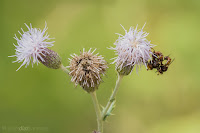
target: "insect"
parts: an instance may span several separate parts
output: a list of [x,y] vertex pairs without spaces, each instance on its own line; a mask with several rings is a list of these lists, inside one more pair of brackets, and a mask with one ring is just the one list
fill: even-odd
[[155,50],[152,55],[152,60],[148,62],[147,63],[148,70],[153,70],[151,69],[157,68],[161,65],[163,60],[163,56],[161,52],[159,51],[155,52]]
[[157,71],[161,74],[164,74],[162,73],[167,71],[169,66],[175,59],[172,60],[169,56],[165,56],[164,59],[164,60],[168,60],[167,61],[163,66],[163,63]]
[[[167,71],[169,66],[174,60],[173,58],[173,60],[168,56],[163,57],[163,54],[159,51],[155,51],[154,49],[152,56],[152,60],[148,62],[147,63],[147,67],[148,69],[146,70],[150,70],[157,69],[158,75],[160,74],[164,74],[162,73]],[[166,63],[163,62],[166,61]]]
[[174,61],[174,58],[172,62],[171,63],[171,58],[169,56],[165,56],[164,59],[165,60],[167,60],[166,64],[169,65]]
[[154,52],[156,51],[154,51],[152,56],[155,58],[153,59],[157,58],[157,60],[162,61],[163,61],[163,54],[159,51]]

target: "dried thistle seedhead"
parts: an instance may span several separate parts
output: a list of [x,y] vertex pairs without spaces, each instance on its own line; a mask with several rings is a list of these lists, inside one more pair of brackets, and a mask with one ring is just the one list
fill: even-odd
[[84,51],[84,48],[82,53],[81,51],[79,56],[75,54],[73,55],[75,56],[71,55],[73,59],[70,59],[70,65],[69,67],[70,71],[69,75],[72,76],[71,81],[75,83],[76,87],[79,84],[83,89],[89,93],[94,91],[99,88],[98,87],[101,81],[102,81],[101,77],[102,73],[104,75],[107,68],[107,64],[106,62],[101,55],[95,54],[95,55],[93,54],[96,49],[92,52],[91,53],[91,49],[87,52]]

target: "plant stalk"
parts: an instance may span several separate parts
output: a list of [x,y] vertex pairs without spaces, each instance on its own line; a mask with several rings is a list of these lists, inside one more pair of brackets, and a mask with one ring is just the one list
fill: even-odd
[[112,93],[106,106],[103,110],[101,115],[101,119],[104,120],[105,120],[105,117],[107,112],[112,105],[113,102],[115,102],[115,98],[119,88],[120,83],[123,77],[123,75],[119,75],[119,72],[118,75],[118,79],[117,79],[115,87]]
[[61,69],[66,73],[68,73],[70,71],[65,67],[62,65],[64,64],[61,64],[60,69]]
[[98,130],[97,128],[98,132],[99,133],[103,133],[103,122],[101,118],[101,112],[98,101],[96,94],[96,91],[90,93],[93,101],[96,114],[97,118],[97,122]]

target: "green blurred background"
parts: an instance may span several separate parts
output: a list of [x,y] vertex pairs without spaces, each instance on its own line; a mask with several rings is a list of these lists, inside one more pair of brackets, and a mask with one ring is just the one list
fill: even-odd
[[[21,28],[26,29],[24,23],[31,24],[35,27],[43,29],[46,21],[48,25],[50,37],[55,37],[55,45],[51,48],[60,54],[64,65],[69,65],[68,59],[71,53],[77,53],[84,48],[98,48],[98,52],[110,63],[109,59],[115,57],[114,52],[108,49],[115,41],[119,37],[115,33],[125,34],[120,24],[121,24],[127,29],[131,26],[139,25],[140,29],[146,21],[144,30],[150,33],[148,38],[153,44],[157,45],[156,49],[161,51],[166,55],[171,54],[170,56],[175,59],[167,72],[160,76],[152,71],[146,71],[144,66],[137,75],[135,70],[128,76],[123,79],[117,98],[117,105],[114,111],[115,116],[109,117],[105,125],[105,133],[200,133],[200,71],[198,62],[200,57],[199,52],[200,47],[199,42],[200,28],[199,24],[200,20],[200,1],[198,0],[137,0],[33,0],[0,0],[0,20],[1,29],[0,34],[1,42],[0,47],[1,51],[0,60],[0,133],[4,133],[11,132],[16,133],[20,132],[53,133],[89,133],[96,128],[96,118],[92,102],[91,97],[79,87],[75,88],[70,81],[70,77],[60,70],[52,70],[47,68],[41,64],[26,68],[21,68],[18,72],[14,71],[21,65],[17,63],[11,64],[16,59],[7,57],[16,53],[12,44],[17,42],[13,38],[15,33],[19,36],[17,31]],[[115,84],[116,76],[114,69],[114,65],[109,65],[109,68],[97,93],[100,104],[105,105]],[[26,130],[26,128],[40,127],[40,129],[34,131]],[[21,130],[13,129],[21,127]]]

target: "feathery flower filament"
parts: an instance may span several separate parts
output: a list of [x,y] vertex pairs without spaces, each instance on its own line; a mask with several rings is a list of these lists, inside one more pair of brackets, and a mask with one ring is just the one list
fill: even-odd
[[124,75],[128,75],[132,70],[135,65],[137,70],[138,68],[138,66],[146,65],[146,62],[150,59],[151,59],[152,52],[151,50],[154,45],[149,42],[146,38],[148,35],[148,33],[144,31],[143,30],[144,26],[140,29],[138,30],[136,25],[136,28],[130,27],[129,31],[127,31],[122,25],[122,27],[125,31],[125,35],[123,35],[116,33],[120,36],[119,37],[114,44],[116,46],[115,48],[111,47],[111,49],[115,50],[117,57],[113,58],[114,60],[113,64],[114,63],[116,63],[116,69],[120,74]]
[[25,24],[28,29],[29,30],[25,32],[21,27],[22,33],[19,31],[18,31],[21,36],[19,39],[16,35],[15,35],[14,39],[17,40],[17,45],[14,44],[16,52],[15,51],[15,55],[9,57],[17,57],[17,60],[12,62],[18,62],[18,63],[22,62],[21,66],[17,69],[17,71],[23,66],[25,65],[26,68],[31,62],[32,66],[36,63],[38,64],[40,60],[44,62],[45,62],[44,58],[42,57],[47,56],[43,53],[47,53],[50,51],[46,49],[49,47],[52,47],[54,42],[55,41],[49,42],[47,42],[51,39],[47,33],[45,35],[45,33],[47,29],[47,24],[45,24],[45,28],[43,30],[35,28],[32,28],[32,26],[30,23],[30,27],[26,24]]

